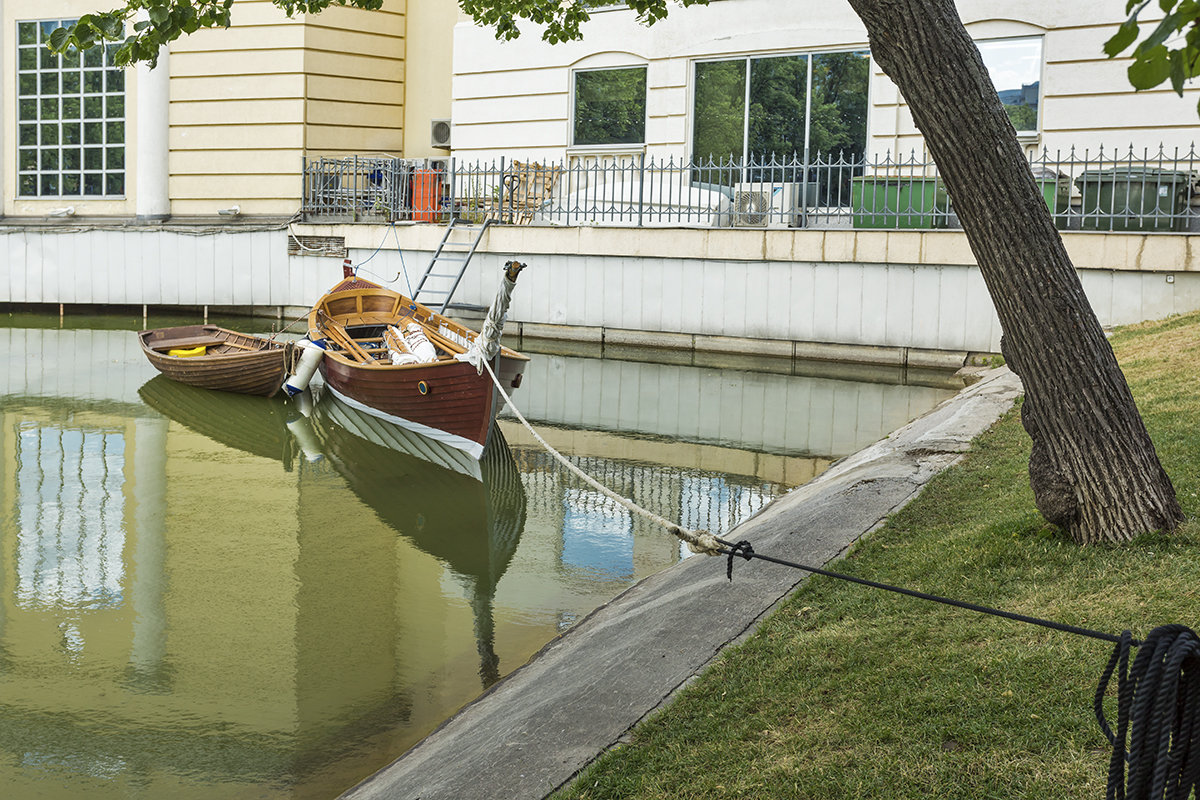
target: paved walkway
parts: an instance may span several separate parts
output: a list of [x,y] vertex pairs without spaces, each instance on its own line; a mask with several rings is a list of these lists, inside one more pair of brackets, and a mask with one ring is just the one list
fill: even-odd
[[[386,768],[344,794],[345,800],[540,800],[562,786],[707,665],[722,649],[744,636],[805,578],[805,573],[764,562],[736,563],[732,584],[726,580],[726,559],[695,556],[640,582],[545,646],[538,654]],[[991,426],[1021,392],[1019,379],[1003,367],[889,437],[841,461],[812,482],[785,495],[735,531],[732,538],[749,540],[762,553],[819,566],[844,553],[850,544],[916,496],[930,478],[959,459],[972,439]]]

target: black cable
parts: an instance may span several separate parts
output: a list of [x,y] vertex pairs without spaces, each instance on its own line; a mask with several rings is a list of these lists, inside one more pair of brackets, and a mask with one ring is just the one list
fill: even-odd
[[[1140,643],[1127,630],[1119,636],[876,582],[757,553],[747,540],[734,544],[718,538],[720,553],[728,557],[727,576],[731,581],[734,558],[757,559],[886,591],[1064,632],[1115,643],[1114,649],[1098,685],[1094,699],[1094,709],[1100,728],[1112,746],[1106,800],[1186,800],[1194,790],[1200,800],[1200,637],[1186,626],[1173,624],[1157,627]],[[1115,734],[1104,715],[1103,701],[1114,671],[1118,677],[1118,716]],[[1130,648],[1140,648],[1135,661],[1129,666]]]

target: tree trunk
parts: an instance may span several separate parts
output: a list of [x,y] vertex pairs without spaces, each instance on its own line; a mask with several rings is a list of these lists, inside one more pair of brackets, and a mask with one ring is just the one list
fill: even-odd
[[1126,541],[1143,532],[1173,530],[1184,520],[1171,483],[1160,464],[1126,382],[1085,294],[977,49],[959,19],[953,0],[848,0],[867,27],[873,57],[899,87],[945,183],[996,308],[1003,329],[1002,352],[1011,369],[1021,377],[1026,391],[1021,420],[1032,441],[1030,479],[1039,511],[1080,543]]

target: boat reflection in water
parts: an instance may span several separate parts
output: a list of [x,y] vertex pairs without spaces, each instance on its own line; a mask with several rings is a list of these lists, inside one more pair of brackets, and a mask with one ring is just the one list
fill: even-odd
[[499,660],[494,648],[494,599],[497,585],[515,554],[526,519],[526,498],[518,467],[500,429],[495,428],[480,461],[462,457],[461,452],[354,409],[330,393],[317,392],[312,416],[327,457],[351,490],[378,514],[380,518],[424,552],[442,561],[454,574],[469,585],[482,684],[486,688],[500,679]]
[[[379,519],[415,547],[444,564],[469,590],[480,676],[484,689],[500,678],[499,659],[495,652],[493,608],[496,588],[517,549],[526,518],[526,498],[518,468],[502,432],[497,427],[480,460],[355,409],[319,387],[288,402],[206,391],[158,377],[143,385],[138,394],[149,407],[189,429],[222,444],[254,455],[279,460],[290,473],[301,463],[325,462]],[[351,527],[343,535],[355,535]]]

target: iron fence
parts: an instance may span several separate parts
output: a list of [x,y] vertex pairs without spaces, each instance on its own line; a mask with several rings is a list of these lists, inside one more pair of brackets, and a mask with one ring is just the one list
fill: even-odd
[[[636,154],[571,156],[559,162],[433,160],[374,157],[325,158],[305,163],[303,215],[311,220],[392,222],[402,220],[445,222],[451,217],[515,224],[632,226],[636,227],[930,229],[959,227],[952,201],[932,161],[914,152],[905,158],[832,156],[710,160],[662,159]],[[1029,159],[1029,167],[1059,229],[1067,230],[1179,232],[1200,231],[1200,158],[1194,145],[1185,151],[1149,150],[1044,152]]]

